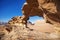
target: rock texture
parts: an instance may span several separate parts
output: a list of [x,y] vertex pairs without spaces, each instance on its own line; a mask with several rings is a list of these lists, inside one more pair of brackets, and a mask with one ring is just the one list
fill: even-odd
[[[59,40],[60,38],[57,34],[54,33],[43,33],[36,30],[31,31],[31,30],[24,28],[24,26],[17,26],[17,25],[8,25],[8,29],[9,27],[12,27],[12,30],[10,32],[6,32],[7,30],[4,28],[4,29],[2,29],[5,32],[2,34],[0,33],[0,40]],[[54,37],[52,37],[52,34]],[[7,27],[7,25],[5,25]],[[1,32],[1,30],[0,31]],[[7,33],[5,34],[5,33]],[[5,30],[4,29],[5,29]],[[6,31],[5,30],[6,30]]]
[[[4,25],[0,25],[0,40],[60,40],[60,24],[59,26],[60,22],[60,15],[59,17],[60,13],[60,5],[59,7],[60,1],[58,0],[26,0],[26,2],[23,7],[23,9],[22,7],[23,16],[17,16],[12,18],[8,23]],[[30,26],[27,24],[27,20],[28,21],[30,16],[39,16],[43,17],[46,22],[51,24],[51,26],[52,24],[55,29],[55,32],[49,33],[48,32],[46,33],[41,32],[37,30],[31,30],[27,27]],[[28,25],[29,26],[27,26],[27,25]]]
[[21,19],[24,18],[20,16],[16,16],[12,18],[8,23],[8,24],[13,25],[25,26],[27,25],[27,21]]
[[[46,22],[51,24],[54,25],[55,28],[58,32],[60,34],[59,32],[60,31],[59,29],[60,29],[60,25],[59,24],[60,24],[60,7],[59,4],[60,4],[60,0],[26,0],[26,3],[24,5],[22,9],[22,12],[25,17],[22,19],[27,21],[27,20],[30,16],[40,16],[43,17],[46,20]],[[58,29],[59,28],[59,29]]]
[[27,20],[23,20],[24,18],[24,16],[16,16],[12,18],[8,23],[9,25],[13,25],[22,26],[31,30],[32,30],[34,29],[30,29],[27,25]]
[[[0,25],[0,40],[60,40],[60,36],[57,34],[53,32],[52,33],[46,32],[41,32],[37,30],[33,29],[35,30],[30,30],[29,28],[25,28],[27,27],[23,25],[25,25],[24,22],[20,22],[21,20],[20,21],[21,17],[19,16],[15,16],[17,17],[13,17],[8,23],[9,24],[4,25]],[[27,25],[29,26],[28,23]],[[53,34],[53,38],[52,36]],[[23,20],[22,19],[22,21],[23,21]],[[17,21],[19,22],[16,22]],[[33,26],[32,25],[32,27],[33,27]]]

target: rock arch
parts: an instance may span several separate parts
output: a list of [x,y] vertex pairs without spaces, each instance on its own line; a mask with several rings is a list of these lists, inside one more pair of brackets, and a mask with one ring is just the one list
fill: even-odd
[[[25,17],[23,19],[27,20],[30,16],[40,16],[47,20],[46,21],[50,21],[51,23],[53,23],[53,24],[56,22],[58,23],[60,23],[60,17],[59,14],[60,14],[59,11],[60,11],[59,7],[58,6],[59,5],[59,2],[58,1],[60,0],[26,0],[26,4],[24,4],[24,6],[23,5],[22,12]],[[32,3],[31,2],[32,2]],[[57,3],[58,2],[58,3]],[[58,11],[59,10],[59,11]],[[52,22],[53,21],[53,22]]]
[[30,16],[37,16],[35,15],[43,17],[46,21],[48,23],[50,23],[56,26],[57,28],[59,26],[60,27],[59,23],[60,25],[60,15],[59,17],[60,13],[60,5],[59,7],[60,2],[59,4],[60,0],[26,0],[26,2],[23,7],[22,9],[23,17],[22,15],[22,20],[28,21],[26,20],[28,20]]

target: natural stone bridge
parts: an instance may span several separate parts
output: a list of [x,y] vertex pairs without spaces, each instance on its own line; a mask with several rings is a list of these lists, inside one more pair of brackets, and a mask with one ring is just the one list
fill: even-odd
[[[16,16],[12,18],[6,25],[0,25],[0,40],[60,40],[60,0],[26,0],[26,2],[24,4],[22,9],[23,16]],[[28,27],[29,26],[27,21],[29,20],[29,17],[31,17],[31,16],[39,16],[39,17],[43,17],[46,22],[46,23],[50,23],[55,28],[55,32],[49,33],[48,32],[47,33],[41,33],[40,31],[37,30],[34,30],[34,29],[31,31],[30,28]],[[28,25],[28,26],[27,26]]]
[[23,6],[22,11],[23,14],[22,19],[23,20],[27,23],[27,20],[29,20],[29,17],[32,16],[36,16],[43,17],[46,22],[51,24],[54,25],[55,29],[56,27],[56,31],[57,29],[59,34],[60,30],[60,24],[59,26],[60,22],[60,0],[26,0],[26,1]]

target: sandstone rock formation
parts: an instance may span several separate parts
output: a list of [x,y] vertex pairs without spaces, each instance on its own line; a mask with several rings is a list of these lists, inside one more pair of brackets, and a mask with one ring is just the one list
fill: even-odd
[[[37,30],[35,30],[35,29],[31,31],[29,28],[25,28],[27,27],[23,25],[25,25],[24,22],[20,22],[21,21],[20,18],[21,20],[20,16],[15,16],[17,17],[13,17],[8,23],[9,24],[4,25],[0,25],[0,40],[59,40],[60,38],[60,36],[56,34],[53,32],[52,33],[46,32],[48,33],[41,32]],[[54,37],[52,37],[53,34]],[[27,25],[29,26],[28,23]],[[17,20],[18,22],[16,22]],[[22,19],[22,21],[23,21],[23,20]],[[22,23],[22,24],[21,25],[21,23]],[[30,27],[31,27],[31,26],[30,25]],[[32,27],[33,27],[33,26],[32,25]]]
[[[58,32],[60,34],[59,32],[60,30],[59,31],[60,27],[59,23],[60,25],[60,7],[59,3],[60,5],[60,0],[26,0],[26,2],[23,7],[22,10],[22,12],[25,17],[22,19],[24,20],[28,21],[26,20],[31,16],[39,16],[43,17],[46,21],[46,22],[51,24],[54,25],[55,28]],[[59,29],[57,28],[59,27],[59,28]]]
[[[26,26],[23,26],[26,25],[26,24],[24,24],[24,22],[23,21],[25,21],[25,20],[23,20],[21,18],[20,16],[13,17],[11,20],[8,22],[8,24],[0,26],[1,29],[0,29],[0,40],[59,40],[60,39],[60,36],[53,32],[52,33],[47,32],[48,33],[40,32],[41,31],[35,30],[35,29],[31,31],[29,28],[26,28]],[[52,37],[52,34],[54,37]],[[17,21],[19,21],[17,22]],[[27,24],[29,26],[29,25]],[[23,17],[22,17],[23,18]],[[22,21],[21,20],[22,20]],[[21,21],[21,22],[20,22]],[[33,26],[32,26],[33,27]]]
[[[31,30],[24,28],[24,26],[17,26],[17,25],[15,25],[13,26],[13,25],[9,25],[9,28],[11,26],[12,27],[12,30],[9,33],[6,32],[7,30],[5,28],[2,29],[6,34],[3,33],[3,34],[0,34],[0,40],[59,40],[59,36],[57,36],[56,34],[52,33],[50,34],[50,33],[43,33],[36,30],[31,31]],[[52,37],[52,34],[54,37]],[[5,25],[7,27],[7,25]],[[1,30],[0,31],[1,32]],[[5,29],[5,30],[4,29]],[[6,31],[5,31],[6,30]]]
[[0,25],[0,40],[1,40],[1,37],[2,39],[5,35],[9,34],[12,30],[12,29],[11,25]]
[[16,16],[12,18],[8,23],[8,24],[13,25],[25,26],[26,26],[26,21],[21,19],[24,18],[20,16]]
[[30,29],[27,25],[27,20],[23,20],[24,16],[16,16],[12,18],[8,23],[9,25],[13,25],[22,26],[25,28],[27,28],[31,30],[32,30],[34,29]]
[[[12,18],[8,23],[7,25],[0,26],[0,40],[60,40],[60,16],[59,15],[60,15],[60,5],[59,4],[60,4],[60,1],[59,0],[26,0],[26,3],[24,5],[22,9],[23,16],[17,16]],[[43,17],[46,22],[51,24],[51,25],[53,25],[54,28],[55,28],[55,31],[56,33],[53,33],[53,32],[52,33],[43,33],[37,30],[33,30],[32,31],[30,29],[28,29],[28,27],[27,27],[27,22],[28,21],[30,16],[40,16],[40,17]],[[29,26],[29,25],[28,25]],[[57,33],[57,34],[56,33]],[[52,37],[53,36],[53,37]]]

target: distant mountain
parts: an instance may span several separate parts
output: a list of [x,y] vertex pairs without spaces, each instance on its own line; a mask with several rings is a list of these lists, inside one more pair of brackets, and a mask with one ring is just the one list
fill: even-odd
[[6,22],[0,22],[0,25],[4,25],[8,23]]

